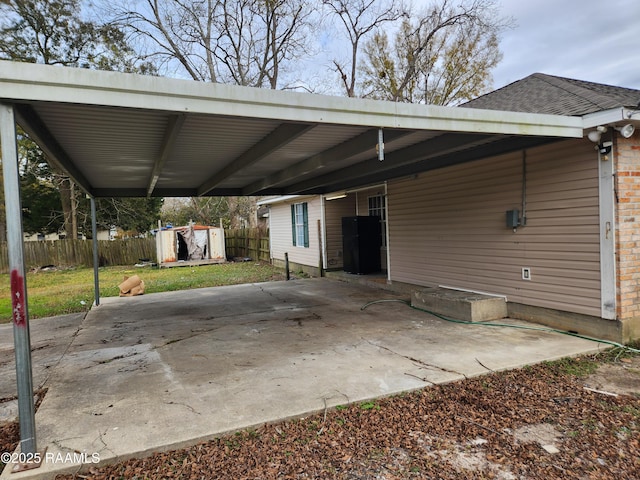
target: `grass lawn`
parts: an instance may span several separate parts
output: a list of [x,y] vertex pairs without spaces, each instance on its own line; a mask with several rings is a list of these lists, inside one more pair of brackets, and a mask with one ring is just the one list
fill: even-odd
[[[145,283],[145,293],[153,293],[216,286],[281,280],[285,279],[283,270],[264,263],[247,262],[160,269],[151,267],[105,267],[99,269],[101,297],[119,296],[118,286],[125,276],[139,275]],[[28,304],[30,318],[38,318],[87,311],[94,301],[94,281],[92,268],[72,268],[74,269],[31,272],[27,273]],[[12,321],[9,274],[0,276],[0,324]]]

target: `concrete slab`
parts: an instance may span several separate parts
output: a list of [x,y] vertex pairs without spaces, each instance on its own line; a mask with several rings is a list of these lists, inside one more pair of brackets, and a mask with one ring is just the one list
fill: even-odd
[[[78,313],[42,319],[35,319],[30,322],[31,327],[30,332],[32,351],[33,379],[34,389],[37,390],[46,384],[52,368],[58,363],[71,343],[86,313]],[[0,399],[8,399],[16,396],[16,379],[13,328],[11,323],[0,324]],[[16,414],[6,412],[0,416],[0,421],[12,420]]]
[[506,298],[490,295],[438,287],[415,290],[412,294],[411,301],[412,306],[443,315],[448,317],[471,322],[499,320],[507,317],[507,305]]
[[[70,328],[65,354],[48,369],[45,385],[50,388],[36,415],[38,445],[48,450],[41,468],[11,475],[7,467],[0,479],[51,478],[57,473],[76,470],[97,460],[107,462],[192,444],[231,431],[298,416],[349,402],[356,402],[502,369],[598,350],[603,345],[574,337],[533,330],[463,325],[447,322],[394,301],[366,305],[379,299],[410,300],[406,295],[339,281],[321,278],[182,291],[125,298],[106,298],[88,313],[74,335]],[[32,330],[50,330],[48,321],[34,322]],[[535,325],[513,320],[502,321],[520,326]]]

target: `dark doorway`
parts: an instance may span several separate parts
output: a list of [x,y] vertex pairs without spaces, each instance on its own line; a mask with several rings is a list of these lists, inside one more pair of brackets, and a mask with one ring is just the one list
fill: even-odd
[[187,244],[182,234],[178,232],[176,232],[178,247],[177,260],[187,261],[189,258],[189,252]]

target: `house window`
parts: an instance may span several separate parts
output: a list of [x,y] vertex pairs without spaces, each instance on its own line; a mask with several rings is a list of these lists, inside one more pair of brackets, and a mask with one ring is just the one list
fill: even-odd
[[382,246],[385,247],[387,246],[386,232],[386,199],[384,195],[379,195],[375,196],[368,197],[368,216],[376,216],[380,217],[381,230]]
[[292,236],[293,246],[298,246],[308,248],[309,246],[308,210],[307,202],[303,203],[299,203],[291,205],[292,229]]

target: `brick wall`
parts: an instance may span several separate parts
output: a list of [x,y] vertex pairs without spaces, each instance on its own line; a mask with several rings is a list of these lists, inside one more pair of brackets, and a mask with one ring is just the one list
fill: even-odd
[[640,317],[640,301],[639,297],[640,277],[640,132],[625,140],[617,134],[614,147],[616,166],[616,176],[615,180],[617,203],[616,220],[617,230],[616,234],[617,270],[617,315],[620,320],[626,320]]

